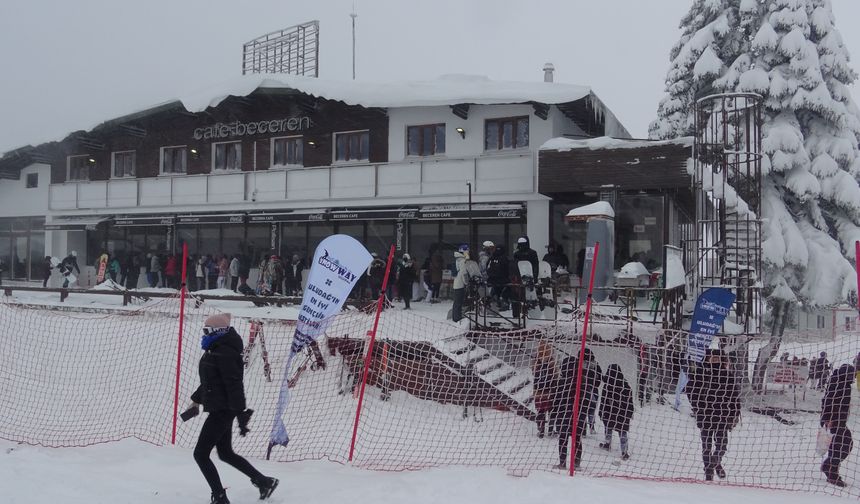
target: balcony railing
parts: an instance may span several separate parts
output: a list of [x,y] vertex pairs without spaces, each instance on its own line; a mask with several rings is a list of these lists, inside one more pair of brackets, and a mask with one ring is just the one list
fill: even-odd
[[399,162],[349,165],[341,164],[321,167],[265,170],[252,172],[218,173],[199,175],[185,175],[132,179],[113,179],[102,181],[69,182],[51,185],[49,208],[55,210],[105,209],[159,207],[176,205],[221,204],[248,202],[303,201],[444,195],[463,194],[465,181],[471,182],[475,195],[529,193],[536,191],[536,174],[534,154],[527,152],[491,155],[457,159],[443,158]]

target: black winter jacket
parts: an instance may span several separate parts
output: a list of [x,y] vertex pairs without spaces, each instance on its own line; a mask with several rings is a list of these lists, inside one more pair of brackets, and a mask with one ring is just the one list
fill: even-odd
[[732,371],[719,364],[705,361],[692,372],[686,390],[698,427],[704,430],[731,430],[737,423],[740,417],[740,387]]
[[246,409],[246,401],[244,392],[243,377],[244,368],[242,359],[243,343],[241,338],[234,328],[230,327],[227,333],[214,342],[210,348],[202,356],[199,365],[200,385],[191,397],[192,401],[202,404],[204,411],[211,412],[227,410],[237,413]]
[[631,388],[625,379],[618,365],[614,364],[609,366],[605,380],[600,406],[599,415],[607,430],[626,432],[630,430],[630,424],[634,411],[634,407]]
[[[561,386],[554,402],[554,408],[564,421],[564,425],[568,425],[572,422],[573,408],[575,402],[578,358],[573,356],[563,359],[559,381]],[[586,362],[583,367],[582,383],[579,400],[580,404],[578,411],[578,429],[582,434],[587,423],[588,412],[591,408],[595,398],[593,392],[597,391],[601,380],[599,366],[594,362]]]
[[846,427],[846,425],[850,410],[851,392],[851,387],[854,380],[854,368],[847,364],[841,366],[830,376],[825,393],[822,400],[821,426],[830,423],[831,428],[842,427]]
[[526,244],[518,244],[517,248],[514,252],[513,257],[515,265],[521,261],[527,261],[531,263],[533,271],[532,277],[536,280],[539,273],[539,260],[536,251],[530,248],[530,244],[527,239]]

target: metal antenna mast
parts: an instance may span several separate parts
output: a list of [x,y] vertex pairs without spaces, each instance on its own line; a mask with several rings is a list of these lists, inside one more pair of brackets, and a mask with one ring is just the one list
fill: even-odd
[[354,81],[356,77],[355,62],[355,22],[357,15],[355,11],[355,4],[353,1],[353,9],[350,15],[352,22],[352,77]]

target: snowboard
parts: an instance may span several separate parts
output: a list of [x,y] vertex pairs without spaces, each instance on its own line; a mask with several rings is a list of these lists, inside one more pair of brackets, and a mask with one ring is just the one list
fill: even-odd
[[103,283],[105,279],[107,266],[108,262],[108,254],[102,254],[98,260],[98,270],[96,280],[97,284]]
[[529,261],[519,261],[517,264],[520,277],[525,290],[525,297],[526,305],[530,307],[536,305],[538,300],[535,288],[535,278],[532,266]]

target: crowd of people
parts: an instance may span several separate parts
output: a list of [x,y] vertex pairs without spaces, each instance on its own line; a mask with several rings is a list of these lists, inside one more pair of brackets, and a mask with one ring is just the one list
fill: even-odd
[[[552,346],[544,340],[538,344],[532,367],[538,437],[558,435],[559,468],[567,468],[568,449],[574,429],[574,464],[578,469],[582,460],[582,438],[596,434],[596,416],[603,423],[603,442],[599,443],[599,448],[610,452],[614,435],[618,433],[621,460],[629,459],[629,434],[635,410],[632,388],[618,364],[610,364],[604,374],[589,347],[585,351],[577,398],[578,356],[568,356],[557,366]],[[728,450],[729,433],[739,424],[741,416],[741,386],[729,357],[720,350],[709,349],[702,363],[691,364],[689,380],[684,389],[691,407],[691,414],[700,433],[703,472],[705,480],[724,479],[727,474],[722,462]],[[822,389],[820,424],[827,437],[826,456],[820,468],[829,483],[839,487],[846,485],[839,474],[839,466],[853,449],[853,438],[847,422],[850,410],[851,386],[856,381],[860,389],[860,354],[853,364],[843,364],[831,372],[824,351],[816,360],[826,375]]]

